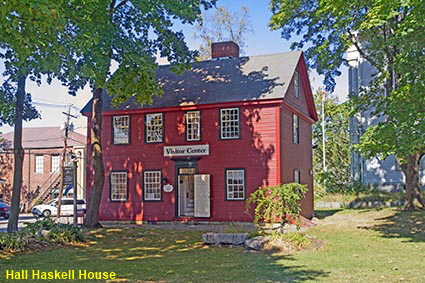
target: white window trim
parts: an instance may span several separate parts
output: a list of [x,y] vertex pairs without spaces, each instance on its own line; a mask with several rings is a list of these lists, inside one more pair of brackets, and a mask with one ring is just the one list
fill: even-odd
[[[59,170],[60,166],[60,155],[58,154],[52,154],[51,157],[51,173],[53,173]],[[54,158],[57,158],[57,165],[55,169],[53,166],[53,162]]]
[[[110,195],[111,201],[116,202],[128,201],[128,173],[125,171],[112,171],[110,174]],[[117,191],[120,189],[118,187],[114,187],[114,185],[119,185],[124,187],[125,191],[125,197],[114,197],[114,190]],[[117,177],[121,177],[121,179],[122,180],[114,180],[115,176]],[[124,195],[120,193],[119,193],[115,193],[115,195]],[[124,183],[118,183],[118,181],[121,181],[124,180]],[[120,175],[121,175],[123,176],[119,176]]]
[[[197,141],[201,140],[201,113],[198,109],[198,111],[189,111],[185,113],[185,120],[186,126],[185,124],[186,140],[189,141]],[[197,116],[193,117],[189,117],[196,112]],[[197,118],[197,122],[193,122],[192,118]],[[189,124],[193,125],[191,127],[192,131],[189,130]],[[195,137],[191,137],[191,133],[193,136]]]
[[[220,110],[220,138],[224,140],[233,139],[239,139],[240,137],[240,113],[239,108],[223,108],[221,109]],[[223,135],[225,131],[223,130],[228,127],[224,127],[224,123],[233,123],[231,122],[236,122],[237,124],[237,133],[229,137],[228,136],[226,137]],[[233,111],[231,110],[236,110],[237,112],[237,119],[232,119],[224,121],[223,118],[223,112],[228,111]],[[232,133],[234,132],[230,131],[231,134],[234,134]]]
[[[246,178],[244,169],[233,169],[229,168],[225,170],[226,193],[226,199],[229,200],[245,200],[246,188],[246,184],[245,180]],[[239,173],[242,172],[242,184],[229,184],[229,173]],[[236,186],[234,185],[238,186],[242,185],[242,189],[243,196],[241,197],[235,197],[232,195],[231,194],[235,192],[233,191],[228,190],[233,186]]]
[[[129,144],[130,140],[130,116],[128,115],[123,115],[119,116],[114,116],[113,115],[112,120],[113,126],[112,124],[113,130],[113,144]],[[123,122],[119,120],[125,118],[126,118],[126,121],[125,121],[127,125],[118,125],[116,124],[121,123]],[[118,136],[116,130],[119,130],[117,129],[121,129],[122,133],[121,132],[122,136]],[[123,130],[126,129],[126,132]]]
[[[145,115],[145,139],[146,143],[159,143],[163,142],[164,130],[164,118],[163,113],[150,113]],[[160,124],[154,125],[147,124],[152,119],[148,117],[156,117],[154,116],[159,116],[161,117],[160,122]],[[155,129],[158,128],[156,127],[160,128],[160,138],[153,139],[152,134],[156,132],[157,134],[159,131]],[[149,129],[149,127],[153,128],[154,129]]]
[[[44,155],[37,155],[39,154],[35,155],[34,166],[34,173],[37,174],[43,174],[44,172]],[[41,158],[41,162],[40,164],[40,160],[37,159],[40,158]]]
[[[146,201],[161,201],[162,199],[162,172],[159,170],[147,170],[143,172],[143,200]],[[152,195],[158,194],[158,196],[156,197],[147,196],[148,190],[157,190],[157,192],[151,192]],[[152,180],[154,181],[147,179],[149,178],[148,174],[157,174],[159,175],[153,177],[157,179],[156,180]]]

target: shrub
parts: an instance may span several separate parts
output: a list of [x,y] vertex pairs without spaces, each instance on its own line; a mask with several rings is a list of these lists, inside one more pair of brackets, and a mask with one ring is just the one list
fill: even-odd
[[56,243],[60,243],[62,244],[76,242],[83,242],[84,238],[81,230],[79,227],[69,224],[55,224],[50,230],[50,231],[48,235],[48,239]]
[[[84,238],[80,228],[71,224],[63,224],[55,222],[49,218],[48,218],[31,223],[26,223],[26,226],[21,230],[14,234],[4,233],[0,233],[0,250],[3,250],[11,252],[17,252],[24,251],[28,246],[30,238],[36,238],[42,241],[47,241],[53,243],[63,244],[75,242],[83,242]],[[49,230],[47,238],[38,237],[42,230]]]
[[246,202],[246,211],[248,214],[252,203],[255,205],[254,214],[254,223],[257,224],[261,221],[267,222],[273,224],[277,222],[282,225],[289,222],[294,221],[299,228],[299,213],[301,209],[299,202],[304,196],[308,189],[306,185],[302,185],[297,183],[289,183],[287,184],[281,184],[277,186],[258,188],[255,192],[251,193]]
[[20,232],[19,232],[15,234],[3,233],[0,234],[0,250],[11,251],[23,251],[27,245],[30,238],[28,234]]
[[289,233],[284,233],[281,237],[282,239],[291,243],[298,248],[303,248],[309,246],[311,243],[310,239],[305,236],[304,234],[295,232],[287,232]]

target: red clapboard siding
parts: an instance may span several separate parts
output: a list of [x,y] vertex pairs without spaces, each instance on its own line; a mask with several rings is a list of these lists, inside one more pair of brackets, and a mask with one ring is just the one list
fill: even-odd
[[[111,127],[112,116],[104,115],[102,136],[104,147],[105,172],[107,176],[99,214],[100,220],[161,220],[168,221],[176,219],[175,206],[175,192],[167,193],[162,191],[162,202],[142,202],[142,178],[143,170],[161,169],[163,178],[167,178],[176,188],[175,179],[175,163],[169,157],[163,157],[163,145],[210,144],[210,155],[201,157],[198,162],[198,173],[211,174],[211,218],[201,220],[216,221],[250,221],[252,217],[244,213],[245,201],[229,201],[225,199],[225,168],[245,168],[246,182],[246,197],[260,186],[275,185],[279,183],[277,179],[278,165],[276,155],[278,143],[275,137],[279,137],[276,120],[279,104],[264,106],[255,105],[239,107],[240,113],[241,138],[236,140],[220,140],[218,126],[219,108],[209,108],[201,110],[202,127],[202,140],[197,142],[186,142],[184,134],[184,111],[178,111],[164,112],[164,130],[165,142],[157,144],[144,144],[144,114],[140,113],[131,115],[130,130],[131,136],[130,145],[111,145],[112,133]],[[112,170],[128,170],[128,202],[109,202],[109,175]],[[88,178],[88,189],[92,181],[91,173]]]

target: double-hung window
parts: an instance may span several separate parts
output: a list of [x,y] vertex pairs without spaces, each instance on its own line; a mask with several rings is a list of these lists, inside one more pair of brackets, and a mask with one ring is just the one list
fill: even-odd
[[57,171],[58,170],[60,165],[59,166],[60,160],[60,155],[58,154],[53,154],[55,155],[51,155],[51,171],[52,173]]
[[226,189],[226,196],[227,200],[244,200],[245,198],[245,170],[243,169],[226,169],[225,173]]
[[220,109],[220,138],[223,139],[238,139],[240,136],[239,110],[239,109],[240,108],[226,108],[224,109]]
[[128,115],[124,116],[113,116],[113,143],[116,144],[129,144],[130,137],[129,132],[130,117]]
[[301,182],[300,175],[300,170],[298,169],[294,169],[294,181],[295,183],[299,183]]
[[295,114],[293,114],[293,143],[295,144],[299,144],[300,141],[299,136],[299,116]]
[[160,201],[161,199],[161,171],[157,170],[153,170],[151,171],[144,171],[143,176],[144,199],[146,201]]
[[299,77],[299,75],[298,71],[295,71],[294,74],[294,96],[299,99],[300,95]]
[[126,171],[114,171],[116,172],[111,172],[110,177],[110,193],[111,201],[127,201],[127,188],[128,188],[127,184],[128,180],[127,175],[128,175]]
[[44,170],[44,165],[43,167],[44,160],[44,156],[42,155],[35,155],[35,173],[40,174],[42,174]]
[[163,113],[155,113],[151,114],[146,114],[145,119],[145,137],[146,143],[158,143],[163,141]]
[[200,115],[200,111],[189,111],[185,113],[186,136],[186,141],[199,141],[201,138],[201,123],[200,119],[201,119]]

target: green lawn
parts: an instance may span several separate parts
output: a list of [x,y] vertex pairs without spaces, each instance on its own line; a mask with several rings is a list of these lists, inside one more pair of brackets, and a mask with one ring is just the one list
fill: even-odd
[[0,282],[37,282],[33,280],[5,280],[5,270],[21,270],[25,269],[48,271],[58,270],[65,271],[70,269],[77,270],[115,272],[120,280],[49,280],[40,280],[39,282],[364,282],[425,282],[425,213],[400,213],[393,209],[382,210],[337,210],[319,211],[320,225],[310,229],[307,233],[327,242],[326,246],[318,250],[310,250],[291,255],[267,255],[263,253],[247,253],[240,247],[213,247],[201,245],[201,231],[184,231],[136,228],[130,229],[101,229],[90,233],[86,244],[82,246],[34,253],[0,259]]

